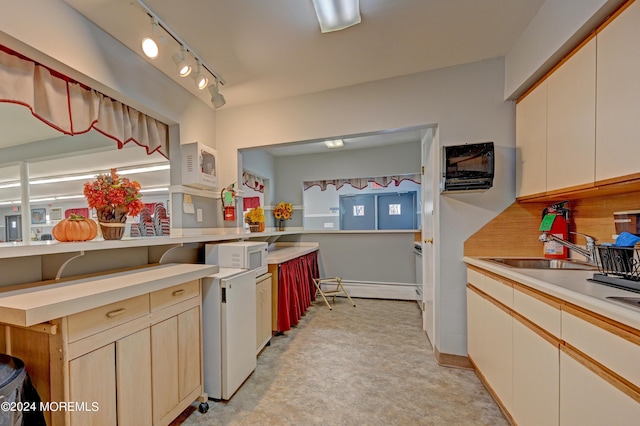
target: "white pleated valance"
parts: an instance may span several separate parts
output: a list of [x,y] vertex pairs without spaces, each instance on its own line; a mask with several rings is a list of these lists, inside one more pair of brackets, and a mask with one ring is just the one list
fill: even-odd
[[251,172],[243,171],[243,185],[248,187],[258,192],[263,193],[264,191],[264,180],[260,177],[250,173]]
[[0,101],[18,104],[29,108],[34,116],[54,128],[67,135],[82,134],[94,129],[117,142],[119,149],[131,141],[145,148],[148,154],[157,151],[168,159],[168,126],[132,108],[80,84],[5,47],[0,45]]
[[383,187],[387,187],[392,184],[399,185],[402,181],[407,180],[420,184],[421,180],[420,174],[412,174],[410,175],[402,175],[386,176],[362,178],[340,179],[327,180],[307,181],[304,182],[304,191],[314,186],[319,186],[322,191],[326,190],[328,185],[334,185],[336,190],[337,190],[346,184],[348,184],[357,189],[365,189],[369,184],[369,182],[373,182]]

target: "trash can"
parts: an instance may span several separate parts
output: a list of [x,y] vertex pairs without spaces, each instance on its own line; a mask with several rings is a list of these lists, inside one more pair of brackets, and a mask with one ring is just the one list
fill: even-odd
[[40,410],[40,399],[36,390],[32,385],[23,363],[20,359],[4,354],[0,354],[0,426],[46,426],[43,414]]

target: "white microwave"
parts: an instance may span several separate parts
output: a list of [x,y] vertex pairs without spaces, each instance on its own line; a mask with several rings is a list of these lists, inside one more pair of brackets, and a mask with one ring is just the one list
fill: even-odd
[[247,269],[256,271],[256,277],[268,272],[267,260],[268,250],[268,242],[240,241],[242,242],[235,242],[215,244],[205,244],[205,264],[215,264],[221,267]]
[[199,142],[194,142],[181,145],[182,169],[182,185],[208,190],[217,190],[218,186],[217,167],[217,151]]

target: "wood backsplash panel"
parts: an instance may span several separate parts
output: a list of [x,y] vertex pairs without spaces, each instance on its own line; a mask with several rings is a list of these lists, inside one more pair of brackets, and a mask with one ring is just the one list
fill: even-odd
[[[640,210],[640,192],[631,192],[631,193],[615,195],[604,197],[599,197],[576,200],[570,203],[575,231],[593,236],[597,238],[599,242],[613,242],[612,236],[615,232],[614,217],[613,213],[618,211],[635,210]],[[582,239],[578,237],[577,242],[582,245]]]
[[[538,240],[541,215],[544,208],[562,199],[553,202],[535,203],[519,203],[515,202],[464,242],[464,256],[529,256],[538,257],[543,255],[543,246]],[[612,242],[615,229],[613,213],[618,211],[635,210],[640,210],[640,191],[634,191],[624,194],[610,195],[598,197],[592,197],[570,201],[569,206],[571,213],[569,230],[594,236],[600,242]],[[580,245],[584,245],[584,238],[570,234],[569,240]]]
[[514,203],[466,240],[464,244],[464,256],[527,256],[531,257],[542,256],[543,245],[538,240],[542,210],[549,205],[545,203]]

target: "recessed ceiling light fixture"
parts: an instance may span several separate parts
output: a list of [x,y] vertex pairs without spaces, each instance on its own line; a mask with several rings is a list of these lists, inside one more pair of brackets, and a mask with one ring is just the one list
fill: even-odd
[[[215,109],[227,102],[219,92],[218,84],[225,85],[225,80],[214,70],[163,21],[145,4],[143,0],[137,0],[138,4],[152,20],[152,36],[143,38],[143,54],[149,58],[154,58],[158,56],[159,52],[158,44],[155,40],[155,32],[159,27],[177,42],[181,49],[181,55],[175,54],[171,57],[178,67],[179,75],[184,78],[191,73],[192,68],[188,60],[187,54],[193,57],[199,70],[203,77],[197,79],[193,76],[197,86],[201,90],[207,87],[209,78],[204,73],[205,71],[211,75],[216,81],[215,90],[218,96],[212,92],[212,101]],[[149,54],[144,47],[148,44]],[[209,87],[210,91],[212,90],[210,85]]]
[[313,3],[322,33],[337,31],[341,30],[360,23],[361,19],[359,7],[359,0],[313,0]]
[[339,148],[344,146],[343,140],[342,139],[339,139],[335,140],[328,140],[324,142],[327,148]]

